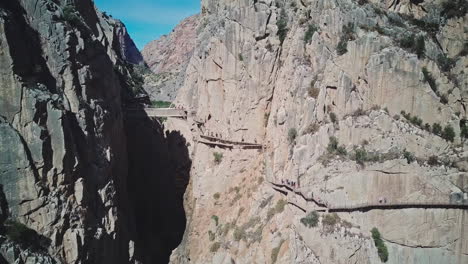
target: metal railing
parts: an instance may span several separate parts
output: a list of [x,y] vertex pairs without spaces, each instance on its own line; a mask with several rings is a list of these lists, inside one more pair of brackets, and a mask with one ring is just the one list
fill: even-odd
[[300,196],[307,202],[313,202],[318,206],[331,212],[336,212],[343,211],[341,212],[352,211],[363,211],[375,209],[403,209],[407,208],[436,209],[461,209],[468,210],[468,200],[456,201],[397,201],[387,202],[383,201],[377,202],[372,202],[356,203],[332,205],[326,201],[312,197],[308,197],[299,190],[287,185],[270,182],[273,186],[277,188],[279,187]]

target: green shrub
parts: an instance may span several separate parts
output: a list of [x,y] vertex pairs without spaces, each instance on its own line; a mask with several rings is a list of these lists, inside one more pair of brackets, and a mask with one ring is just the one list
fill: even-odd
[[343,25],[342,30],[342,34],[339,42],[336,49],[337,50],[337,54],[340,56],[344,54],[348,51],[347,48],[347,42],[355,39],[354,33],[354,24],[352,23],[348,23],[347,25]]
[[378,111],[382,108],[378,105],[373,105],[370,109],[370,110],[374,111]]
[[345,156],[347,155],[347,151],[345,147],[343,146],[339,146],[336,150],[337,154],[339,154],[341,156]]
[[436,123],[435,122],[432,126],[432,133],[433,133],[440,136],[442,131],[442,128],[440,124]]
[[219,217],[217,215],[213,215],[212,214],[211,219],[215,221],[215,225],[218,226],[219,222]]
[[220,242],[217,242],[213,243],[210,247],[210,252],[212,252],[213,253],[218,251],[221,245],[221,243]]
[[359,108],[355,110],[352,115],[353,116],[355,117],[364,115],[367,113],[361,108]]
[[358,148],[357,150],[356,148],[354,155],[354,159],[356,162],[357,163],[361,165],[365,165],[364,164],[367,160],[368,159],[368,155],[367,151],[363,148]]
[[333,214],[329,214],[325,215],[325,216],[322,221],[322,224],[326,226],[333,227],[340,222],[340,217],[335,213],[331,213]]
[[285,9],[283,8],[280,13],[280,16],[276,23],[278,28],[278,30],[277,34],[282,45],[288,33],[287,24],[287,22],[288,18]]
[[455,137],[455,133],[453,127],[451,125],[447,125],[444,129],[442,133],[441,137],[448,141],[453,142]]
[[220,228],[221,230],[221,234],[222,236],[226,236],[229,232],[235,225],[233,222],[229,222],[227,223]]
[[443,104],[447,104],[448,102],[447,96],[445,95],[441,95],[440,98],[440,102]]
[[213,197],[214,199],[218,200],[220,197],[220,192],[219,194],[218,192],[214,194]]
[[410,121],[413,125],[420,127],[422,127],[423,121],[422,119],[416,116],[413,116]]
[[342,33],[345,39],[350,40],[354,40],[355,38],[354,33],[354,24],[352,23],[348,23],[347,25],[343,25],[342,29]]
[[389,22],[393,25],[397,27],[405,28],[406,26],[403,20],[398,14],[394,13],[390,13],[387,17],[388,17]]
[[428,160],[428,164],[431,166],[434,166],[439,165],[438,157],[433,155],[434,156],[430,156]]
[[214,152],[213,154],[214,158],[214,162],[217,164],[220,164],[221,163],[223,158],[223,154],[218,152]]
[[465,42],[462,50],[461,50],[458,56],[463,57],[463,56],[467,56],[468,54],[468,42],[466,42],[466,44]]
[[304,130],[304,134],[315,134],[320,128],[320,127],[317,123],[313,123],[309,125],[308,125],[306,129]]
[[[249,219],[249,221],[245,223],[241,226],[240,227],[236,227],[233,233],[234,240],[236,241],[245,240],[243,241],[251,240],[249,241],[261,239],[261,233],[263,230],[263,228],[261,224],[259,228],[253,232],[247,231],[262,222],[260,217],[252,217],[254,218]],[[260,238],[257,237],[260,236]]]
[[242,55],[242,54],[239,53],[238,55],[239,61],[243,61],[244,59]]
[[363,5],[367,4],[368,2],[368,0],[358,0],[358,4],[362,6]]
[[288,201],[282,199],[278,200],[276,205],[275,208],[275,212],[278,213],[278,214],[283,212],[285,207],[287,203],[287,202]]
[[442,4],[442,8],[441,15],[450,19],[453,18],[460,17],[464,17],[465,15],[468,11],[468,2],[465,0],[448,0]]
[[317,225],[319,220],[319,216],[317,212],[316,211],[312,211],[305,217],[301,218],[300,222],[305,226],[309,228],[318,226]]
[[401,38],[398,41],[399,45],[403,48],[408,50],[413,53],[417,54],[418,58],[422,58],[424,56],[425,52],[425,40],[423,35],[416,37],[414,33],[409,35],[405,35]]
[[333,153],[337,150],[338,146],[338,141],[336,137],[332,136],[329,138],[329,142],[327,148],[327,149],[329,153]]
[[409,35],[405,35],[400,39],[399,40],[399,44],[402,48],[407,49],[413,49],[413,48],[415,45],[415,35],[413,34]]
[[372,9],[373,8],[375,13],[379,16],[381,16],[385,14],[385,11],[377,6],[378,5],[372,5]]
[[335,113],[331,112],[329,114],[330,120],[332,123],[336,123],[337,121],[337,117]]
[[267,221],[268,221],[276,214],[281,213],[283,212],[285,207],[288,201],[281,199],[279,200],[278,200],[275,206],[275,207],[270,208],[267,213]]
[[417,54],[418,58],[422,58],[424,56],[425,50],[425,43],[424,36],[420,36],[416,39],[415,52]]
[[412,24],[427,32],[433,36],[439,31],[439,23],[433,22],[433,21],[417,19],[411,16],[408,16],[404,15]]
[[156,108],[169,108],[172,104],[171,102],[163,101],[151,101],[151,105]]
[[209,241],[214,241],[215,239],[215,233],[214,233],[210,230],[208,231]]
[[21,246],[25,248],[39,248],[41,245],[40,236],[34,230],[19,222],[11,220],[6,220],[4,224],[5,230],[5,235],[12,241]]
[[371,231],[375,246],[376,246],[379,257],[383,263],[388,261],[388,252],[387,248],[382,239],[380,233],[377,228],[374,227]]
[[304,37],[304,41],[306,44],[310,43],[315,32],[317,32],[318,28],[315,25],[311,24],[307,26],[309,27],[308,28],[306,32],[305,33]]
[[468,125],[467,120],[463,119],[460,122],[460,136],[463,138],[468,138]]
[[245,239],[246,235],[245,230],[239,227],[236,227],[233,234],[234,238],[235,241],[239,241],[243,239]]
[[68,22],[71,26],[78,26],[81,22],[80,17],[78,16],[74,6],[72,5],[68,5],[64,7],[63,8],[63,17],[64,21]]
[[313,98],[317,99],[318,96],[320,91],[319,89],[312,86],[310,88],[309,86],[308,92],[309,96]]
[[282,245],[284,242],[284,240],[281,240],[279,245],[278,246],[278,247],[272,249],[271,256],[271,258],[272,264],[276,263],[278,256],[280,250]]
[[415,159],[414,155],[410,152],[409,153],[406,149],[403,151],[403,155],[405,159],[406,159],[408,164],[412,163]]
[[346,53],[347,53],[348,49],[347,51],[347,44],[348,40],[346,40],[346,39],[342,37],[339,42],[336,48],[337,52],[338,55],[340,56]]
[[411,115],[410,114],[405,112],[406,111],[401,111],[401,114],[405,119],[410,120],[411,119]]
[[437,58],[437,62],[440,68],[443,72],[448,72],[452,69],[455,64],[455,60],[447,57],[445,54],[439,54],[439,55]]
[[297,136],[297,130],[294,128],[290,128],[288,132],[288,140],[291,145],[295,140]]
[[424,127],[425,130],[431,132],[431,125],[428,123],[426,123]]
[[270,208],[267,212],[267,221],[269,221],[276,213],[275,208]]
[[157,117],[157,120],[160,121],[158,122],[162,124],[163,123],[167,121],[169,119],[166,117]]

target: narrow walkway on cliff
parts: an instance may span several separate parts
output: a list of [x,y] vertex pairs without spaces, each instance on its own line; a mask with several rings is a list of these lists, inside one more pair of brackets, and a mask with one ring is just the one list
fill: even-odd
[[[195,112],[190,112],[182,108],[165,108],[145,107],[143,108],[126,108],[126,113],[128,117],[138,118],[139,117],[150,117],[173,118],[178,118],[187,119],[190,113],[191,116],[195,115]],[[232,149],[236,148],[241,149],[263,149],[263,146],[264,145],[250,142],[228,140],[215,135],[198,135],[194,134],[194,141],[213,147],[217,146],[218,147]]]
[[233,148],[248,149],[263,149],[263,145],[261,144],[244,142],[242,141],[235,141],[224,139],[219,137],[204,135],[200,135],[198,139],[196,139],[197,142],[205,144],[211,146],[220,146],[218,147],[233,149]]
[[[468,202],[450,201],[413,201],[379,202],[380,201],[373,202],[342,204],[332,205],[325,201],[324,201],[317,197],[306,197],[300,190],[300,188],[293,188],[287,185],[269,182],[274,190],[278,191],[289,197],[287,202],[305,212],[314,210],[316,211],[339,212],[366,211],[378,209],[379,210],[386,210],[415,208],[426,209],[455,209],[468,210]],[[313,202],[312,206],[307,206],[307,208],[298,204],[297,197],[293,197],[298,195],[304,202],[308,203]],[[291,193],[295,195],[290,199],[289,198]]]

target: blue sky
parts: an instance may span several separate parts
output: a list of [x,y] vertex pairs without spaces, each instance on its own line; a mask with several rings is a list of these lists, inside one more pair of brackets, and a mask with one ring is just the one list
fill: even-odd
[[140,50],[150,41],[158,38],[162,35],[170,33],[175,26],[182,20],[187,17],[194,14],[199,13],[201,0],[95,0],[95,3],[99,10],[113,16],[115,18],[122,20],[125,24],[132,38]]

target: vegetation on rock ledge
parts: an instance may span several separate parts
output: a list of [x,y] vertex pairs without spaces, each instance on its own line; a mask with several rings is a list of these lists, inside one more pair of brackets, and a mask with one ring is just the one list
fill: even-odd
[[300,222],[305,226],[309,228],[318,226],[317,225],[319,220],[319,216],[317,212],[316,211],[312,211],[305,217],[301,218]]
[[388,250],[381,237],[381,235],[377,228],[374,227],[371,231],[373,240],[378,252],[379,257],[383,263],[388,261]]

